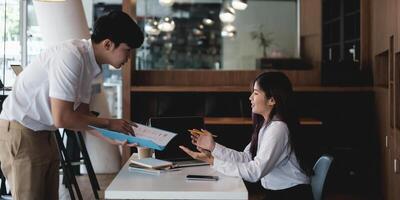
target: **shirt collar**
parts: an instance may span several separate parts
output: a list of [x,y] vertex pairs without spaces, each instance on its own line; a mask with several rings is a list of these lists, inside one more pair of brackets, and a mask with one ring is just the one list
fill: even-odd
[[101,75],[102,70],[101,66],[96,62],[95,56],[91,39],[89,39],[88,41],[87,39],[89,57],[91,64],[89,69],[92,75],[92,77],[97,77],[100,73]]

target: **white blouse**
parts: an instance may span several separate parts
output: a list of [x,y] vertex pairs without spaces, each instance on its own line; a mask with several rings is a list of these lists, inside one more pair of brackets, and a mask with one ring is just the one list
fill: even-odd
[[258,146],[257,153],[252,161],[250,150],[250,144],[248,144],[243,152],[239,152],[216,143],[215,147],[211,154],[214,156],[214,162],[212,168],[228,176],[238,176],[249,182],[256,182],[261,179],[261,183],[264,188],[272,190],[279,190],[289,188],[299,184],[309,184],[310,182],[309,177],[303,173],[298,163],[294,152],[290,152],[289,131],[286,123],[279,121],[273,121],[267,126],[263,126],[260,130],[258,138]]

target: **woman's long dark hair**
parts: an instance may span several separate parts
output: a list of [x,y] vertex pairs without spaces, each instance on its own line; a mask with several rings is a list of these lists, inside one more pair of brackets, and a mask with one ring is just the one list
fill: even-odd
[[[295,111],[293,103],[293,91],[291,83],[287,76],[281,72],[264,72],[255,79],[253,83],[253,88],[256,83],[265,94],[267,99],[274,97],[275,104],[268,117],[267,122],[269,123],[273,120],[277,120],[285,122],[289,129],[289,142],[292,150],[295,154],[299,164],[304,173],[310,176],[313,174],[312,165],[309,161],[310,157],[306,145],[299,132],[299,122],[297,114]],[[257,153],[258,139],[259,132],[265,122],[263,116],[253,113],[253,123],[254,131],[252,135],[250,150],[253,159]]]

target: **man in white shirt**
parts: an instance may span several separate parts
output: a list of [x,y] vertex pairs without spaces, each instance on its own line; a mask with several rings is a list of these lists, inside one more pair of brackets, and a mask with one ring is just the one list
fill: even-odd
[[[101,72],[101,64],[110,64],[116,68],[120,68],[127,61],[130,56],[131,49],[140,47],[144,40],[144,36],[138,25],[126,14],[116,10],[100,18],[95,24],[91,40],[71,40],[52,47],[42,53],[17,77],[12,92],[4,102],[2,111],[0,115],[0,156],[1,168],[11,185],[13,199],[20,200],[29,200],[58,199],[59,171],[59,155],[54,135],[54,131],[58,128],[65,128],[75,130],[87,130],[89,125],[100,127],[133,135],[132,125],[137,126],[127,120],[98,118],[89,114],[89,105],[91,94],[91,83]],[[126,141],[117,143],[126,146]]]

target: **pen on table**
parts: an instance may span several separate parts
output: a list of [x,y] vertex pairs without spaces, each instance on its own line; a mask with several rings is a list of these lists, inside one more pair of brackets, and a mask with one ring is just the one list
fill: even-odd
[[[194,134],[195,133],[200,135],[205,134],[205,133],[196,129],[190,130],[191,129],[187,130],[192,134]],[[216,135],[211,134],[213,138],[214,136],[214,138],[218,136]]]

